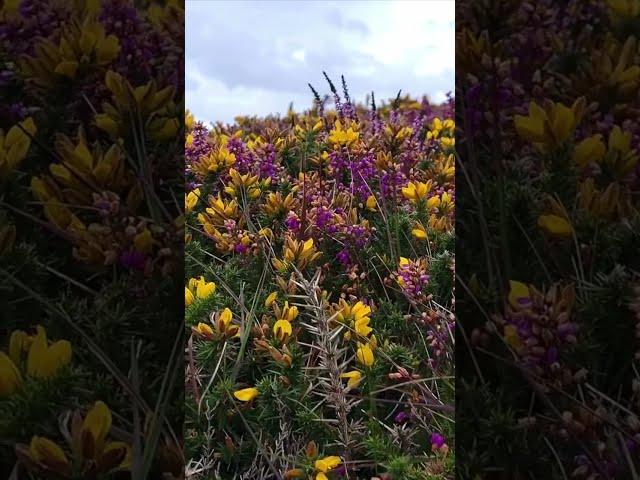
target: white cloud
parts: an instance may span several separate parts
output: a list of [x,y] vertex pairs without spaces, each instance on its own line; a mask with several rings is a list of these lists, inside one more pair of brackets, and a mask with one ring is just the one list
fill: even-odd
[[416,96],[427,94],[434,99],[442,99],[447,91],[453,90],[454,76],[454,2],[437,0],[341,2],[246,1],[216,2],[186,0],[186,87],[187,105],[199,119],[210,121],[232,121],[234,116],[244,114],[284,113],[291,101],[296,109],[308,108],[313,100],[306,83],[312,83],[321,94],[328,93],[328,87],[322,75],[324,69],[339,87],[340,75],[344,73],[352,97],[361,100],[373,89],[378,99],[391,98],[401,89]]

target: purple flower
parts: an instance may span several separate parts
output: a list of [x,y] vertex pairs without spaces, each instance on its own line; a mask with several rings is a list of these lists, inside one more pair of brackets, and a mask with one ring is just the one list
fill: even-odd
[[295,213],[291,212],[289,212],[289,214],[286,220],[285,219],[285,224],[288,229],[292,231],[296,231],[300,229],[301,224],[300,221]]
[[138,251],[134,250],[124,251],[120,256],[120,264],[127,269],[139,271],[144,271],[146,263],[146,258],[144,254]]
[[445,443],[445,438],[439,433],[435,432],[431,434],[431,443],[435,448],[440,449]]
[[344,248],[346,249],[341,250],[336,256],[339,262],[345,266],[349,265],[351,261],[348,249]]
[[397,423],[401,424],[404,423],[409,420],[410,416],[406,412],[402,411],[401,411],[394,417],[394,421]]

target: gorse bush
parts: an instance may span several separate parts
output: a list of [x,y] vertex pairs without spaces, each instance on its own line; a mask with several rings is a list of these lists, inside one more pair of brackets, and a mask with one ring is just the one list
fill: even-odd
[[187,417],[185,422],[187,475],[192,478],[306,478],[318,480],[383,476],[397,480],[451,478],[454,460],[453,315],[454,127],[452,101],[438,106],[399,96],[391,103],[377,107],[372,93],[370,108],[353,104],[344,81],[342,97],[327,76],[336,108],[329,110],[314,88],[314,108],[301,114],[290,111],[285,117],[237,117],[235,124],[207,127],[187,112],[185,149],[188,192],[185,198],[186,223],[185,320],[189,337],[186,354]]

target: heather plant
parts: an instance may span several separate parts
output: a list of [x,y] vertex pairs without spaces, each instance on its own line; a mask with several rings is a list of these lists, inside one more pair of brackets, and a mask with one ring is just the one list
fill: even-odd
[[640,7],[637,1],[570,1],[470,2],[459,9],[457,54],[458,70],[457,120],[461,171],[458,203],[458,279],[463,291],[457,308],[466,349],[459,357],[458,458],[466,459],[459,466],[460,478],[492,478],[498,470],[504,478],[636,478],[638,466],[638,265],[637,244],[640,221],[638,210],[638,180],[640,53],[637,43]]
[[181,381],[182,298],[180,294],[183,260],[184,223],[177,193],[183,191],[182,31],[182,2],[78,1],[19,0],[3,2],[0,12],[0,308],[0,471],[3,478],[182,478],[181,435],[183,398]]
[[367,105],[355,105],[342,78],[342,92],[326,76],[333,99],[331,104],[310,85],[314,98],[313,108],[300,114],[290,110],[285,116],[238,117],[233,124],[204,125],[186,111],[186,133],[185,327],[189,338],[186,350],[186,410],[185,433],[188,478],[313,479],[361,478],[416,479],[452,478],[454,458],[454,305],[453,282],[454,252],[454,143],[453,99],[440,106],[399,95],[394,101],[377,105],[373,92]]

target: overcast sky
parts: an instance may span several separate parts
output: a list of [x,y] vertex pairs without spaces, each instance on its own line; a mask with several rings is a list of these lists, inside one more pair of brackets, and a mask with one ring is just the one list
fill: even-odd
[[414,0],[322,1],[304,0],[258,1],[186,0],[186,105],[198,120],[232,122],[236,115],[265,115],[271,113],[285,113],[291,101],[297,111],[310,108],[313,97],[306,83],[311,83],[321,95],[331,93],[322,75],[323,69],[339,88],[341,73],[345,76],[352,97],[361,102],[372,89],[379,100],[394,97],[400,89],[415,96],[426,94],[435,100],[442,100],[446,93],[454,89],[454,0]]

